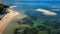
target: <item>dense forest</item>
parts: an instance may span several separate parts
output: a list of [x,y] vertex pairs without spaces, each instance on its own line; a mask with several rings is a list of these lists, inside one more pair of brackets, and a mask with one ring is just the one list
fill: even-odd
[[[43,19],[43,18],[38,18],[37,20],[31,21],[31,18],[29,22],[24,21],[23,23],[20,22],[20,21],[17,22],[20,25],[20,24],[24,24],[27,25],[27,26],[25,26],[25,28],[22,34],[60,34],[60,23],[59,23],[60,21],[58,21],[58,19],[56,20],[55,19]],[[24,20],[29,20],[27,18],[24,18]],[[30,23],[30,24],[27,24],[27,23]],[[22,21],[23,21],[23,20]],[[26,23],[25,22],[26,22]],[[29,25],[29,26],[28,25]],[[22,27],[22,26],[21,26]],[[27,27],[28,26],[28,27]]]

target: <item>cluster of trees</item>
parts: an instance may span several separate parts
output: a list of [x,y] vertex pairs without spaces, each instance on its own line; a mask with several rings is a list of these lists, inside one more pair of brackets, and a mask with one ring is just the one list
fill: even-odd
[[[28,20],[28,19],[24,18],[22,21],[23,21],[22,24],[26,24],[27,26],[30,25],[30,27],[28,27],[28,29],[26,28],[26,29],[25,28],[22,34],[60,34],[60,21],[58,19],[51,19],[49,18],[49,19],[43,19],[43,18],[40,18],[31,22],[31,19]],[[20,20],[16,22],[19,24],[21,23]],[[30,23],[30,24],[27,24],[27,23]],[[26,23],[26,22],[28,22]],[[31,26],[31,25],[33,25]]]
[[[43,19],[38,19],[33,22],[33,26],[37,28],[37,30],[38,28],[40,33],[38,34],[60,34],[59,31],[60,33],[60,24],[59,26],[60,22],[59,21],[55,19],[51,19],[47,20],[47,22]],[[41,32],[42,31],[44,32]]]
[[18,25],[22,24],[31,25],[33,24],[33,21],[28,17],[24,17],[26,18],[15,20],[14,21],[14,22],[20,24]]
[[[43,19],[37,19],[37,20],[33,21],[33,25],[29,29],[24,30],[23,34],[60,34],[60,28],[58,28],[57,24],[54,23],[54,24],[53,23],[50,23],[50,21],[48,21],[47,23],[49,23],[49,24],[46,24],[46,22]],[[54,20],[52,21],[53,22]],[[51,24],[51,25],[50,25]],[[55,25],[54,24],[55,24]],[[54,25],[54,26],[53,26]]]
[[0,4],[0,14],[1,14],[3,10],[5,5],[4,4]]
[[8,7],[8,6],[4,4],[0,4],[0,14],[2,14],[4,9]]

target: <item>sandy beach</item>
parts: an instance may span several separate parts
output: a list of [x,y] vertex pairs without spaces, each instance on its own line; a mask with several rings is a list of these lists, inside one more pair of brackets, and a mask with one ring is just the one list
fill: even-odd
[[6,10],[10,12],[8,14],[4,16],[2,20],[0,20],[0,34],[2,34],[2,33],[6,27],[7,27],[10,22],[11,21],[16,18],[19,14],[19,13],[14,11],[10,9],[8,9]]

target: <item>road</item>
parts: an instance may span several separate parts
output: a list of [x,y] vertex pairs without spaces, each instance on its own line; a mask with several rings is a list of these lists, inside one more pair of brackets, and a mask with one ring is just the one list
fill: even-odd
[[10,9],[8,9],[6,10],[10,12],[9,13],[5,15],[2,19],[1,21],[0,19],[0,34],[2,34],[2,33],[4,30],[12,20],[16,18],[19,14],[19,13],[14,11]]

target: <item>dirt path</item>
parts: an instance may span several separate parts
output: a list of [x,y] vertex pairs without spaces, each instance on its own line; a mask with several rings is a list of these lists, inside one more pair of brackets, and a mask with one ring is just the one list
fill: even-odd
[[1,21],[0,19],[0,34],[2,34],[2,33],[6,27],[7,27],[10,22],[11,21],[16,18],[19,14],[19,13],[14,11],[10,9],[6,10],[10,12],[6,15],[5,16]]

